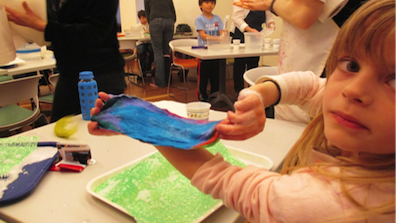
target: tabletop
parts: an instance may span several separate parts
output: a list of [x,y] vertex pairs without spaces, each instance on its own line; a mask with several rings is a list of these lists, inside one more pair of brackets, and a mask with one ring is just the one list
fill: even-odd
[[34,60],[29,60],[22,63],[18,63],[13,67],[6,69],[0,69],[0,73],[6,74],[9,76],[15,76],[15,75],[27,73],[42,70],[51,69],[56,67],[56,60],[54,57],[53,51],[47,50],[45,54],[45,58],[44,59]]
[[192,47],[188,46],[183,46],[175,47],[175,51],[183,53],[204,60],[220,59],[231,58],[237,58],[250,57],[270,55],[278,55],[279,50],[270,48],[271,49],[246,49],[243,45],[238,49],[233,49],[231,43],[230,45],[230,49],[228,50],[214,50],[198,48],[196,49],[192,49]]
[[[136,35],[132,36],[128,36],[122,35],[124,36],[118,36],[117,38],[119,42],[119,49],[134,49],[136,46],[136,42],[139,41],[147,41],[151,40],[150,35],[145,34],[144,36],[139,35],[139,36]],[[173,35],[173,39],[193,38],[196,38],[196,36],[186,36],[177,34],[179,35]]]
[[[91,147],[92,158],[96,160],[95,164],[89,166],[79,173],[55,172],[47,172],[33,192],[27,197],[16,203],[0,208],[0,219],[9,222],[27,222],[34,223],[57,222],[61,223],[78,222],[88,223],[101,222],[135,222],[133,218],[127,215],[90,195],[86,189],[87,184],[94,178],[143,156],[155,151],[153,146],[125,136],[94,136],[89,134],[86,127],[88,122],[82,120],[81,115],[73,117],[79,124],[79,131],[68,139],[57,138],[53,131],[54,123],[22,133],[17,136],[38,136],[40,141],[57,141],[61,143],[70,143],[87,144]],[[273,160],[275,167],[279,165],[288,151],[303,131],[305,125],[297,123],[267,119],[266,128],[262,133],[248,140],[240,141],[221,140],[223,144],[266,156]],[[234,211],[223,206],[203,222],[234,222],[239,215]],[[185,103],[171,101],[153,102],[158,107],[163,108],[181,116],[186,117]],[[210,120],[221,120],[225,118],[227,113],[210,110]]]

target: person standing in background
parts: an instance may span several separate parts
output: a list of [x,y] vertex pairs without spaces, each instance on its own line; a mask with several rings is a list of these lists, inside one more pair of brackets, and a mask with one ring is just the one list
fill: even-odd
[[[275,23],[273,18],[273,14],[269,11],[250,11],[250,10],[235,6],[233,6],[233,14],[232,16],[233,22],[230,29],[230,34],[233,40],[236,39],[240,39],[241,43],[244,43],[244,32],[250,32],[257,33],[262,30],[262,24],[265,24],[269,28],[275,29]],[[244,88],[244,84],[243,75],[245,71],[253,68],[258,67],[259,57],[249,57],[245,58],[235,58],[234,61],[233,70],[234,88],[237,98],[240,91]],[[240,0],[234,0],[235,3]]]
[[[277,0],[239,0],[233,4],[251,10],[269,10],[275,15],[283,19],[280,41],[280,47],[278,57],[278,74],[294,71],[311,71],[320,77],[324,71],[325,65],[334,41],[342,23],[337,22],[333,17],[344,16],[345,20],[355,10],[362,4],[363,0],[309,0],[299,1]],[[285,120],[308,123],[312,120],[308,114],[295,106],[289,105],[280,105],[275,107],[275,118]]]
[[78,89],[79,76],[79,72],[84,71],[92,71],[95,79],[98,85],[98,90],[108,92],[112,94],[123,94],[126,87],[124,68],[125,61],[119,51],[119,46],[116,34],[117,34],[116,14],[118,6],[118,1],[108,0],[99,1],[93,0],[48,0],[48,23],[42,20],[31,10],[26,2],[22,3],[26,13],[21,13],[7,7],[8,20],[20,25],[32,28],[43,32],[46,41],[51,42],[60,75],[56,86],[52,108],[51,118],[51,122],[55,122],[62,117],[81,113]]
[[[137,45],[136,47],[139,53],[139,55],[140,65],[143,73],[145,73],[151,70],[152,64],[154,61],[154,54],[152,46],[150,41],[144,41],[138,40],[136,44]],[[141,22],[135,26],[139,28],[139,30],[145,34],[146,34],[150,33],[149,29],[149,25],[147,20],[145,11],[144,10],[140,10],[139,12],[138,10],[138,17],[140,21]],[[147,53],[149,54],[149,58],[148,63],[146,63]]]
[[169,43],[173,38],[174,29],[174,25],[176,21],[176,14],[173,2],[172,0],[145,0],[144,3],[147,18],[150,28],[151,37],[151,41],[154,53],[155,75],[155,82],[150,85],[157,87],[166,87],[167,85],[170,68],[170,50]]

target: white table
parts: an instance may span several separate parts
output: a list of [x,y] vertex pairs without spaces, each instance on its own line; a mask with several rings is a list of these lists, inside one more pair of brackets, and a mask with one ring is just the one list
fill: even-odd
[[[156,151],[154,147],[125,136],[95,136],[88,134],[86,126],[88,122],[82,120],[81,115],[74,118],[81,124],[78,132],[69,139],[62,139],[55,136],[53,132],[54,123],[20,134],[30,136],[38,136],[40,141],[57,141],[63,143],[73,143],[88,144],[91,148],[92,156],[98,163],[89,166],[80,173],[52,172],[47,172],[37,187],[29,196],[18,202],[8,206],[0,207],[0,219],[9,222],[16,222],[43,223],[50,222],[65,223],[78,222],[83,223],[114,222],[135,222],[133,218],[93,197],[85,190],[89,181],[98,176],[150,153]],[[245,141],[236,142],[223,140],[224,144],[267,156],[274,161],[275,166],[279,165],[289,149],[303,131],[304,125],[297,123],[273,120],[267,120],[265,131],[257,136]],[[239,217],[238,213],[223,206],[203,222],[233,222]],[[153,103],[159,107],[165,108],[174,113],[186,117],[185,104],[171,101],[160,101]],[[226,116],[226,112],[210,111],[210,120],[223,120]]]
[[230,100],[225,94],[226,70],[226,58],[239,58],[260,56],[271,55],[277,55],[279,50],[277,49],[245,49],[243,44],[239,49],[235,50],[230,46],[230,50],[212,50],[199,48],[197,49],[192,49],[192,47],[186,46],[175,47],[175,51],[183,53],[190,56],[198,58],[202,60],[208,60],[219,59],[219,85],[219,92],[215,93],[215,95],[210,97],[215,97],[215,100],[210,102],[214,107],[218,104],[222,102],[226,104],[229,109],[234,110],[233,104]]
[[[136,46],[136,42],[140,40],[141,41],[147,41],[151,40],[150,35],[145,35],[143,36],[121,36],[117,37],[119,42],[119,49],[134,49]],[[196,38],[196,36],[188,36],[178,35],[174,35],[173,38],[174,39],[192,38]]]
[[9,76],[14,76],[20,74],[32,72],[42,70],[51,69],[56,67],[56,60],[54,56],[53,52],[48,50],[44,59],[26,61],[8,69],[0,69],[0,74],[6,74]]

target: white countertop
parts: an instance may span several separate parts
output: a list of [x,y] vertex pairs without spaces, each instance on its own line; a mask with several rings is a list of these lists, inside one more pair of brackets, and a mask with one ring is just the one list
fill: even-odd
[[238,49],[233,49],[231,43],[230,45],[230,49],[228,50],[216,50],[197,48],[199,49],[194,49],[193,50],[191,46],[183,46],[175,47],[175,51],[183,53],[204,60],[219,59],[232,58],[255,57],[255,56],[278,55],[279,50],[277,49],[258,49],[260,48],[254,49],[245,49],[245,47],[241,47]]
[[18,63],[16,66],[6,69],[0,69],[0,73],[7,74],[8,76],[12,76],[20,74],[32,72],[42,70],[51,69],[56,67],[56,60],[52,51],[47,50],[45,54],[45,58],[43,59],[33,60],[29,60],[22,63]]
[[[0,219],[9,222],[26,222],[33,223],[38,222],[42,223],[49,222],[67,223],[74,222],[88,223],[107,222],[134,222],[133,218],[93,197],[85,190],[89,181],[98,176],[141,157],[156,150],[153,146],[125,136],[94,136],[89,134],[86,126],[88,122],[82,120],[81,116],[76,116],[75,120],[79,122],[80,127],[77,133],[67,140],[56,137],[53,131],[54,124],[50,124],[21,134],[19,135],[38,136],[40,141],[57,141],[61,143],[71,143],[88,144],[91,148],[92,157],[96,160],[96,164],[89,166],[80,173],[54,172],[47,172],[37,187],[29,196],[18,202],[4,207],[0,207]],[[238,141],[221,140],[224,144],[266,156],[273,160],[275,166],[279,165],[288,151],[303,131],[305,125],[291,122],[272,120],[267,120],[265,131],[246,141]],[[203,222],[232,222],[239,216],[236,212],[228,209],[223,206]],[[153,104],[166,109],[181,116],[186,117],[185,104],[171,101],[160,101]],[[223,120],[226,116],[226,112],[210,111],[210,120]]]

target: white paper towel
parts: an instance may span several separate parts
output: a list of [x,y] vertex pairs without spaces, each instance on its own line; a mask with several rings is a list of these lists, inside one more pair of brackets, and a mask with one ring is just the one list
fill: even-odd
[[0,5],[0,56],[0,65],[3,65],[8,63],[12,61],[16,58],[16,51],[15,49],[13,40],[6,13],[4,6]]
[[[12,31],[15,47],[18,48],[27,42],[34,42],[40,46],[49,45],[49,42],[44,41],[44,33],[31,28],[26,27],[18,25],[12,22],[9,22]],[[42,20],[47,21],[47,7],[46,0],[0,0],[0,5],[4,5],[22,13],[26,13],[22,5],[22,1],[26,1],[28,5],[35,14],[39,16]]]

